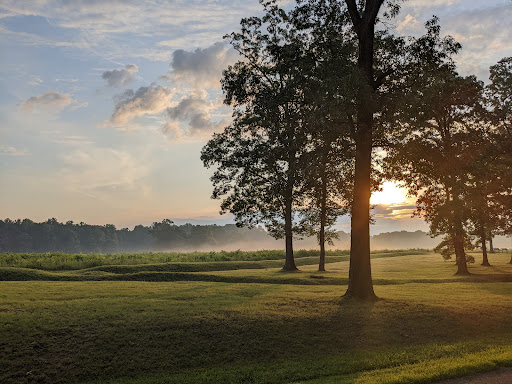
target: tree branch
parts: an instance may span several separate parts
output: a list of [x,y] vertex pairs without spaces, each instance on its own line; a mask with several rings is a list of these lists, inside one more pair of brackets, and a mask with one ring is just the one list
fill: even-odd
[[359,35],[360,28],[361,22],[361,17],[357,8],[356,0],[345,0],[350,17],[354,26],[355,32]]
[[394,71],[395,70],[391,68],[378,75],[376,79],[374,81],[374,87],[373,85],[374,90],[377,90],[384,82],[387,76],[391,75]]

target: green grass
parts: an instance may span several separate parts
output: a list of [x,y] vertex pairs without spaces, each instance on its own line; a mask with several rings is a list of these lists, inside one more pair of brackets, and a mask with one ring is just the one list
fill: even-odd
[[[239,251],[201,252],[193,252],[141,253],[135,254],[125,253],[103,254],[94,253],[90,254],[68,254],[59,252],[41,253],[0,253],[0,267],[16,267],[53,271],[66,270],[76,270],[101,266],[116,265],[122,265],[129,266],[145,264],[193,262],[198,263],[211,262],[284,260],[286,253],[282,250]],[[374,252],[376,254],[386,255],[422,254],[426,250],[416,249],[417,250],[383,251]],[[300,258],[313,257],[318,257],[318,250],[302,250],[294,251],[296,260],[300,263]],[[325,253],[329,256],[343,256],[348,257],[350,251],[344,250],[329,250]]]
[[[342,299],[348,270],[346,258],[330,263],[326,273],[316,272],[316,258],[295,273],[283,273],[277,268],[243,269],[229,268],[179,272],[154,270],[168,263],[119,266],[110,272],[95,268],[61,271],[47,271],[14,267],[1,268],[1,273],[33,274],[32,281],[0,281],[0,383],[114,383],[118,384],[197,383],[426,383],[441,379],[490,370],[502,365],[512,365],[512,286],[508,279],[512,273],[508,255],[491,255],[492,268],[470,265],[471,277],[454,277],[455,265],[432,253],[392,252],[376,254],[372,264],[376,294],[383,299],[375,303],[359,303]],[[155,276],[169,277],[172,273],[184,281],[157,281]],[[145,273],[152,281],[126,281],[140,276]],[[49,281],[57,277],[68,280],[73,277],[78,281]],[[199,263],[192,263],[186,268],[198,268]],[[42,282],[33,276],[47,276]],[[84,281],[88,277],[105,281]]]

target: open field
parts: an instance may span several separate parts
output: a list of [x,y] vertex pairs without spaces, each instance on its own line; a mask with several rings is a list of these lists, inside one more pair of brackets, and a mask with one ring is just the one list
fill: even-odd
[[190,262],[153,260],[115,265],[105,262],[93,267],[60,268],[28,269],[12,263],[0,270],[0,314],[0,383],[11,383],[265,383],[423,383],[512,365],[512,268],[508,254],[489,255],[492,267],[470,266],[471,277],[454,277],[454,264],[432,253],[416,251],[394,251],[374,254],[373,271],[376,293],[383,300],[363,304],[342,299],[348,275],[347,254],[329,256],[328,272],[316,272],[317,257],[309,255],[299,258],[301,272],[284,273],[279,270],[281,260],[194,260]]

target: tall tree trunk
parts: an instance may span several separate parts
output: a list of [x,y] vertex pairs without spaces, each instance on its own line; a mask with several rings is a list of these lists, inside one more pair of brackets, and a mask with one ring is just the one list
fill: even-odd
[[367,134],[356,142],[356,164],[354,186],[354,195],[352,203],[351,228],[351,244],[349,278],[349,284],[345,296],[353,297],[364,300],[375,300],[376,296],[374,292],[371,274],[369,222],[370,194],[371,146],[371,132],[364,132]]
[[486,241],[485,228],[482,227],[481,232],[480,238],[482,247],[483,259],[482,266],[490,266],[490,264],[488,260],[487,249],[486,245]]
[[489,240],[489,253],[493,253],[495,252],[494,250],[493,243],[493,239],[492,234]]
[[319,266],[318,270],[322,272],[325,271],[325,235],[324,230],[322,224],[321,225],[319,237],[320,245],[320,255]]
[[466,256],[464,248],[464,234],[462,226],[460,220],[456,219],[455,227],[455,231],[453,239],[456,257],[457,270],[456,275],[468,275],[470,274],[468,269],[467,264]]
[[292,222],[292,218],[291,201],[286,203],[285,218],[285,234],[286,252],[285,265],[283,266],[283,270],[288,271],[293,271],[297,270],[294,259],[293,250],[293,241]]
[[373,288],[371,272],[369,226],[370,225],[369,202],[371,193],[370,182],[373,121],[373,109],[371,105],[371,97],[363,89],[374,89],[373,64],[374,53],[373,49],[375,21],[383,0],[366,0],[363,13],[358,12],[356,0],[345,0],[355,31],[358,37],[358,66],[365,75],[367,84],[361,87],[358,101],[356,143],[354,193],[352,202],[351,223],[351,244],[349,278],[349,283],[345,296],[365,300],[377,300]]
[[285,265],[283,266],[283,270],[288,271],[293,271],[297,270],[294,259],[293,250],[293,214],[292,210],[293,198],[293,189],[295,177],[295,151],[291,150],[289,151],[288,158],[289,167],[286,187],[285,208],[285,236],[286,252]]
[[[325,231],[327,212],[327,184],[325,168],[323,168],[321,172],[321,199],[320,203],[321,207],[320,218],[320,225],[319,240],[320,250],[319,271],[325,271]],[[326,161],[324,156],[323,166],[326,167]]]

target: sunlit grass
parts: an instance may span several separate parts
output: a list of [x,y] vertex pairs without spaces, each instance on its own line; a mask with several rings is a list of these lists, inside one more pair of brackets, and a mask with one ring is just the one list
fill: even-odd
[[[81,382],[146,383],[418,383],[489,370],[501,365],[512,365],[512,286],[503,278],[512,274],[508,255],[491,255],[492,268],[471,265],[471,277],[454,277],[455,265],[434,254],[374,258],[373,267],[376,294],[383,300],[373,303],[359,303],[341,299],[347,286],[330,284],[329,279],[342,282],[347,276],[348,261],[329,264],[327,273],[317,273],[315,265],[303,266],[298,273],[282,273],[278,268],[196,272],[187,274],[223,277],[227,282],[194,281],[154,282],[132,281],[0,281],[0,383],[77,383]],[[87,271],[57,272],[78,275]],[[247,279],[239,284],[236,279]]]

